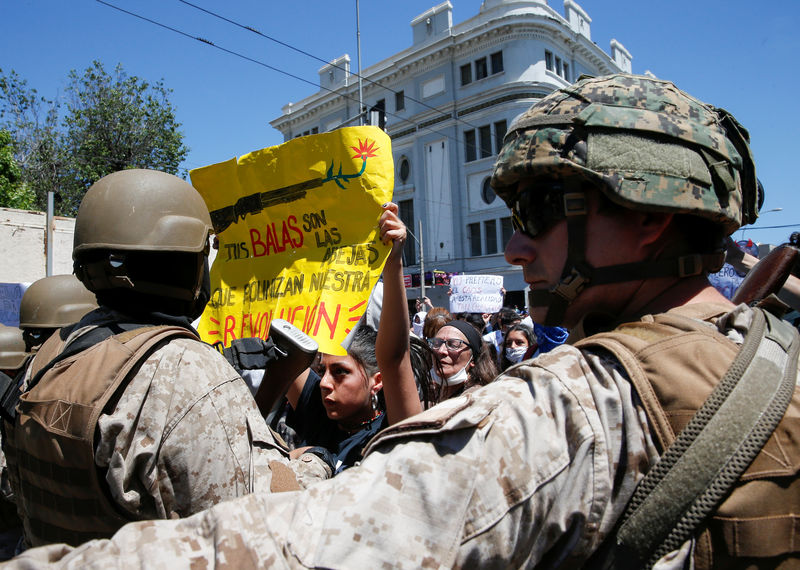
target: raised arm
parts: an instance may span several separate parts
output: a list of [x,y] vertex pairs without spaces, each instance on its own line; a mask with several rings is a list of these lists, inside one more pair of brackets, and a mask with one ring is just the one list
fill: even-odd
[[406,227],[397,215],[398,207],[395,203],[386,203],[380,219],[380,236],[383,243],[393,245],[383,271],[383,300],[376,344],[376,356],[382,380],[388,423],[392,424],[422,411],[422,407],[417,389],[410,358],[409,332],[410,326],[406,294],[403,279],[402,250],[407,236]]

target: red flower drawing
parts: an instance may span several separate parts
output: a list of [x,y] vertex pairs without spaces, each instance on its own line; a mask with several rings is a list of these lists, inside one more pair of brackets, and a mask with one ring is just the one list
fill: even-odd
[[375,152],[379,149],[375,147],[375,141],[370,142],[368,138],[363,141],[359,140],[358,147],[352,146],[350,147],[357,153],[352,157],[355,158],[360,157],[361,159],[366,161],[367,158],[377,156]]

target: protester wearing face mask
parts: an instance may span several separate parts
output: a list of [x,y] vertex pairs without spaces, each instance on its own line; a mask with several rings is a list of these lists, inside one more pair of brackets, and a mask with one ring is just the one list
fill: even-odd
[[521,324],[517,324],[508,330],[502,344],[500,359],[500,368],[502,372],[514,364],[521,362],[526,356],[526,354],[530,354],[529,358],[538,353],[538,344],[531,328]]
[[439,388],[438,402],[455,396],[472,387],[490,383],[498,374],[497,366],[489,348],[481,339],[479,334],[473,326],[464,321],[453,320],[445,325],[428,341],[433,351],[435,359],[432,375]]

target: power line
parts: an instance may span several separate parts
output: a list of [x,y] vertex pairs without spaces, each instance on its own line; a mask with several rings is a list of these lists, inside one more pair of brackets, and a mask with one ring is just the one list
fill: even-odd
[[[186,37],[203,43],[226,53],[292,78],[358,103],[357,99],[344,93],[323,86],[259,60],[221,46],[206,38],[195,36],[183,31],[152,19],[119,7],[104,0],[96,0],[96,2],[131,16]],[[427,126],[422,125],[393,113],[384,110],[385,114],[396,118],[417,128],[426,130],[452,140],[458,145],[459,140],[450,135]],[[457,123],[460,119],[453,118]]]
[[[263,33],[254,27],[242,24],[209,10],[194,4],[186,0],[177,0],[180,2],[214,17],[241,28],[256,34],[261,37],[308,57],[352,75],[382,89],[384,89],[397,96],[398,92],[391,88],[360,74],[353,72],[346,68],[326,60],[281,40],[275,38]],[[404,98],[436,112],[444,116],[448,116],[448,114],[434,107],[412,97],[404,94]],[[456,117],[455,121],[477,129],[477,126]]]
[[800,227],[800,223],[795,224],[780,225],[770,226],[760,226],[756,227],[748,226],[742,226],[740,229],[744,231],[752,231],[766,229],[779,229],[796,227]]

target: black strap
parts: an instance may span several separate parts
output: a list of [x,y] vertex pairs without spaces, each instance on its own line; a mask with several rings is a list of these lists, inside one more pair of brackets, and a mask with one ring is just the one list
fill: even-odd
[[761,450],[782,418],[792,398],[796,382],[798,357],[800,353],[800,338],[796,329],[765,311],[754,309],[753,321],[739,353],[726,373],[699,410],[637,487],[617,527],[615,537],[592,562],[603,568],[650,568],[667,553],[678,549],[716,508]]
[[13,422],[16,416],[16,405],[21,394],[20,389],[24,379],[26,370],[32,359],[32,356],[28,356],[13,379],[5,374],[0,373],[0,416],[9,421]]
[[222,347],[221,352],[226,359],[240,374],[245,370],[262,370],[266,368],[269,363],[287,355],[270,339],[265,340],[255,337],[246,337],[241,339],[234,339],[228,348]]

